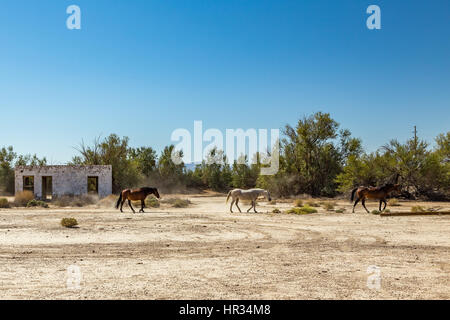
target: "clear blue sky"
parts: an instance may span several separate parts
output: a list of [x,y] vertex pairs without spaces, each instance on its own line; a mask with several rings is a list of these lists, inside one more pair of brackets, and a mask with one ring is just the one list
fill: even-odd
[[[302,1],[266,0],[97,0],[45,1],[2,0],[0,7],[0,107],[1,113],[0,146],[13,145],[18,153],[37,153],[55,164],[67,162],[76,153],[73,148],[83,139],[89,143],[95,136],[113,133],[130,137],[132,146],[149,145],[159,150],[170,142],[170,135],[175,128],[192,129],[194,120],[203,120],[204,128],[279,128],[315,111],[329,112],[343,126],[362,139],[366,149],[372,152],[392,138],[407,140],[416,124],[422,138],[431,141],[437,134],[450,130],[450,0],[419,1],[389,0]],[[80,5],[82,12],[82,30],[66,29],[66,8],[72,4]],[[371,3],[381,6],[382,30],[366,29],[366,9]]]

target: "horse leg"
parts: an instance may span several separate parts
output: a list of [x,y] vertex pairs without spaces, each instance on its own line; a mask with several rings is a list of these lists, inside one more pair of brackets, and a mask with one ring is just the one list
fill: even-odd
[[232,207],[235,202],[235,201],[233,198],[230,206],[230,212],[233,213]]
[[239,198],[237,198],[236,201],[236,206],[239,210],[240,214],[242,212],[239,206],[238,207]]
[[258,213],[256,210],[256,199],[253,203],[254,212],[257,213]]
[[368,213],[370,213],[368,209],[366,208],[365,203],[365,199],[362,199],[362,204],[365,209],[367,212]]
[[120,210],[122,214],[123,212],[123,207],[125,200],[124,198],[121,203]]
[[379,210],[381,213],[382,200],[380,200],[379,203]]
[[383,198],[384,205],[383,212],[385,210],[387,205],[387,201],[384,199]]
[[142,210],[138,211],[144,213],[145,201],[143,200],[141,200],[141,209]]
[[248,213],[253,207],[253,201],[252,199],[251,206],[247,211]]
[[361,199],[357,198],[354,204],[352,213],[356,212],[355,211],[355,208],[357,204],[360,200]]
[[128,199],[128,202],[129,206],[133,212],[134,214],[135,212],[135,211],[133,207],[132,208],[131,200]]

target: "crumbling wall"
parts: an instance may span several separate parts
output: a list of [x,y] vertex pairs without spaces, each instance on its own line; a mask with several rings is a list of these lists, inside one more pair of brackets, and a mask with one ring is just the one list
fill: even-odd
[[112,166],[109,165],[105,166],[20,166],[15,168],[15,193],[23,191],[23,176],[34,176],[34,193],[37,198],[42,198],[42,177],[52,177],[52,192],[53,196],[72,195],[83,195],[88,193],[88,177],[98,177],[98,193],[99,197],[106,197],[112,193]]

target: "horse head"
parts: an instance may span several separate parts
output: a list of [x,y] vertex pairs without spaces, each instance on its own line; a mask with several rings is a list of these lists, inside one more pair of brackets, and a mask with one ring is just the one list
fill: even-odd
[[150,187],[146,187],[141,189],[146,193],[144,194],[148,195],[152,194],[154,195],[159,199],[160,199],[160,195],[159,194],[157,188]]
[[160,198],[160,196],[158,191],[157,188],[152,188],[152,192],[159,200]]

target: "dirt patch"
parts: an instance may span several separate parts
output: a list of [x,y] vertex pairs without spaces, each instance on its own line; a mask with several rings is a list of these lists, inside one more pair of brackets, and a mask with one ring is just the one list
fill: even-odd
[[[322,207],[318,207],[318,213],[304,215],[272,214],[274,207],[284,211],[292,207],[292,201],[270,205],[261,201],[257,207],[259,214],[249,213],[230,213],[223,196],[188,195],[193,205],[187,208],[174,208],[167,206],[149,209],[143,214],[122,213],[109,207],[30,209],[21,208],[0,209],[0,267],[1,299],[274,299],[450,299],[450,237],[450,216],[432,216],[382,217],[365,213],[361,206],[352,215],[350,202],[336,201],[336,208],[345,208],[345,213],[328,212]],[[450,210],[450,203],[400,202],[400,206],[389,208],[393,211],[409,211],[414,204],[426,207],[440,206],[444,210]],[[67,287],[68,266],[77,266],[81,272],[80,290],[72,290]],[[380,267],[381,283],[380,290],[369,289],[367,284],[369,266]],[[75,217],[79,224],[77,229],[62,228],[60,224],[62,217]],[[369,210],[377,207],[377,203],[367,203]]]

